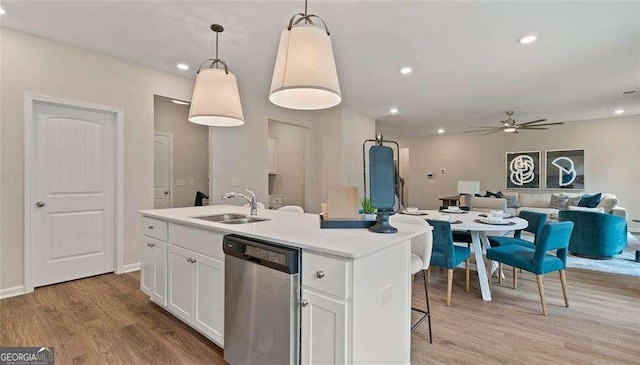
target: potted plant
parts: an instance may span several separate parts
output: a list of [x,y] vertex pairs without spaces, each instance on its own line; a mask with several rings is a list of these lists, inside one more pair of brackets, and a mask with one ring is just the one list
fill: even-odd
[[361,202],[361,206],[364,214],[362,215],[363,219],[368,221],[372,221],[376,220],[376,210],[373,206],[370,199],[366,198],[364,198]]

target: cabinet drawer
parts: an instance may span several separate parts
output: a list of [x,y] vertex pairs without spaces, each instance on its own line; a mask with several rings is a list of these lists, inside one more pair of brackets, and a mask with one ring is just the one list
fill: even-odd
[[167,222],[152,218],[147,217],[143,217],[143,234],[148,236],[162,240],[167,242],[168,236],[168,226]]
[[321,255],[307,252],[303,252],[302,257],[302,285],[326,292],[342,298],[348,298],[349,289],[348,286],[348,262],[340,259]]
[[222,246],[224,234],[196,228],[188,227],[178,224],[171,223],[169,227],[169,231],[170,235],[169,239],[169,243],[175,245],[188,249],[224,262],[224,255]]

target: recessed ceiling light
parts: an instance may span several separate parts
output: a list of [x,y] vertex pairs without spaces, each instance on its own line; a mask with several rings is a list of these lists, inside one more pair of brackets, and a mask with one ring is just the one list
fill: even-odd
[[522,44],[529,44],[533,42],[537,39],[537,36],[532,34],[528,34],[530,35],[525,35],[518,38],[517,41]]
[[618,114],[623,114],[625,111],[622,109],[618,109],[614,111],[614,113],[620,115]]
[[0,15],[4,15],[6,12],[1,6],[0,9]]
[[398,113],[398,109],[396,108],[392,108],[388,111],[392,114],[394,114]]
[[188,105],[191,103],[189,102],[184,101],[173,99],[172,98],[172,102],[176,104],[183,105]]
[[439,134],[442,134],[446,131],[442,128],[439,128],[438,131]]
[[190,67],[186,64],[184,63],[180,63],[176,65],[177,68],[181,70],[188,70],[189,68]]
[[408,74],[412,72],[412,68],[410,67],[405,67],[401,68],[400,72],[403,74]]

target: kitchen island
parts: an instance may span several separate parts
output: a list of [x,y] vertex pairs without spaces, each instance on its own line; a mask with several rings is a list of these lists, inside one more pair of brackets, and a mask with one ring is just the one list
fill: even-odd
[[198,217],[227,213],[249,215],[249,208],[225,205],[141,211],[143,238],[143,259],[141,279],[141,288],[154,302],[206,336],[218,345],[224,348],[224,288],[225,258],[222,245],[224,234],[234,234],[301,249],[301,334],[300,359],[304,363],[410,363],[411,284],[410,279],[410,267],[411,239],[431,233],[428,226],[391,222],[399,231],[395,234],[374,234],[365,229],[320,229],[318,215],[275,211],[259,209],[257,217],[266,220],[243,224],[228,224],[203,220]]

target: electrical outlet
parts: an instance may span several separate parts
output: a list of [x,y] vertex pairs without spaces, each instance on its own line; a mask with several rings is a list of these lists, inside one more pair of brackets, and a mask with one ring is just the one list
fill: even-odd
[[189,184],[190,186],[194,186],[195,182],[194,183],[194,179],[189,179]]
[[441,168],[440,171],[441,174],[445,174],[446,173],[446,169],[445,168]]
[[388,302],[392,299],[392,286],[393,285],[389,284],[381,290],[381,304],[384,304]]
[[235,187],[239,186],[239,179],[237,178],[232,178],[231,183],[232,186]]

